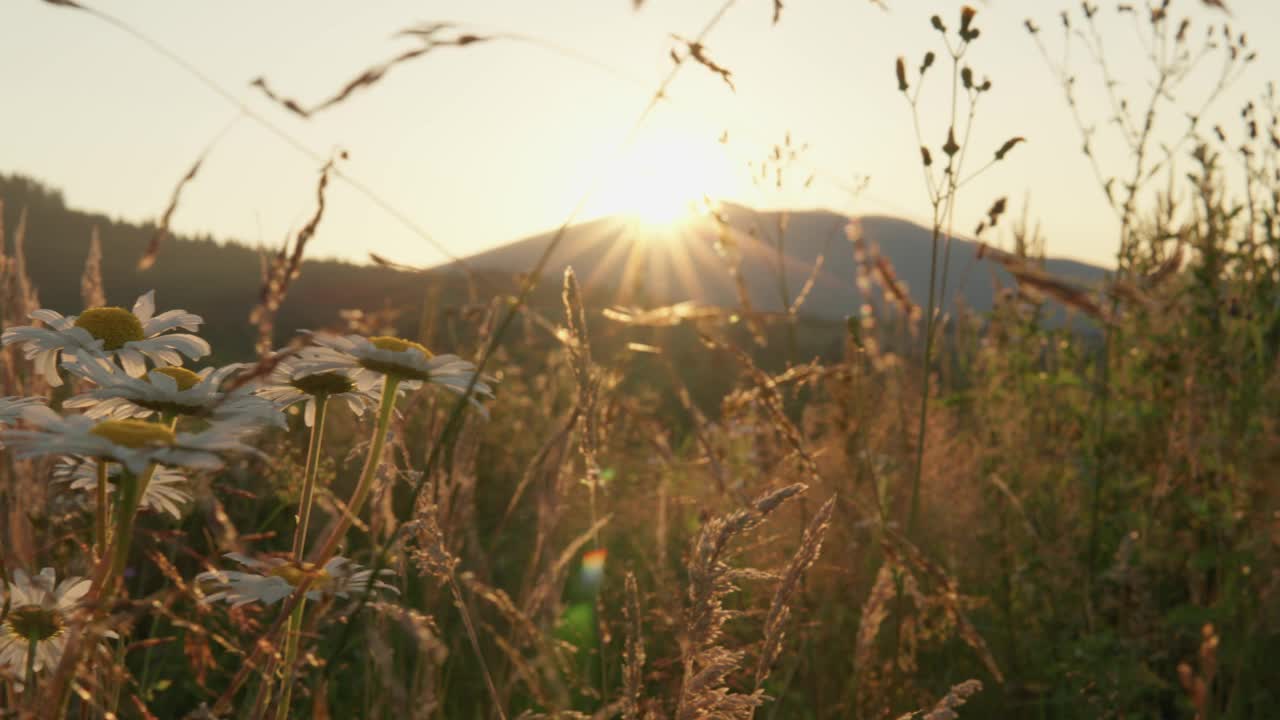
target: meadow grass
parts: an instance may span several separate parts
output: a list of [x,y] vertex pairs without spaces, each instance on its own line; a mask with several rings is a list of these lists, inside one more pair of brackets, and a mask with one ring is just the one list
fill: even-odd
[[[0,717],[649,718],[1274,718],[1280,705],[1280,426],[1280,100],[1270,91],[1243,110],[1239,129],[1192,127],[1174,143],[1158,142],[1159,118],[1211,104],[1251,56],[1244,37],[1215,25],[1203,45],[1167,4],[1126,9],[1150,40],[1155,91],[1143,106],[1113,99],[1124,157],[1092,153],[1093,127],[1075,104],[1076,70],[1053,61],[1052,42],[1084,43],[1111,91],[1097,8],[1086,4],[1063,15],[1060,41],[1028,20],[1085,138],[1085,151],[1119,224],[1117,267],[1104,286],[1083,287],[1044,271],[1044,243],[997,198],[975,235],[987,242],[983,257],[1013,278],[988,314],[947,303],[957,200],[977,173],[1009,170],[1020,136],[996,148],[970,148],[981,98],[994,87],[965,55],[983,37],[975,11],[933,20],[921,61],[901,59],[891,68],[915,124],[932,226],[932,276],[925,307],[915,304],[890,263],[851,223],[848,234],[863,297],[830,357],[800,358],[804,294],[778,280],[786,313],[757,313],[742,282],[739,307],[721,312],[685,307],[603,311],[567,272],[556,315],[527,302],[570,217],[517,293],[453,308],[430,303],[410,324],[373,313],[348,315],[345,327],[282,338],[273,321],[323,215],[334,159],[322,167],[312,221],[266,264],[254,324],[260,356],[210,388],[206,404],[175,395],[114,405],[138,419],[95,417],[78,436],[50,424],[32,402],[74,425],[85,394],[131,382],[97,383],[85,366],[103,359],[117,377],[130,374],[122,326],[77,321],[93,340],[49,371],[23,356],[30,337],[8,334],[0,358],[0,496],[4,600],[0,613]],[[0,323],[22,329],[41,305],[24,263],[25,225],[0,230]],[[81,318],[107,317],[100,248],[95,241],[83,269]],[[163,483],[159,466],[188,467],[177,518],[146,504]],[[1209,57],[1227,68],[1207,99],[1178,99],[1186,74]],[[950,116],[925,119],[917,110],[925,76],[944,75]],[[703,42],[731,2],[676,57],[733,81]],[[63,455],[82,458],[93,493],[49,481]],[[315,414],[272,396],[271,422],[252,421],[263,386],[275,383]],[[47,566],[84,584],[42,587],[37,572]],[[379,74],[308,110],[352,100]],[[446,46],[480,41],[448,34]],[[167,387],[155,374],[132,381]]]

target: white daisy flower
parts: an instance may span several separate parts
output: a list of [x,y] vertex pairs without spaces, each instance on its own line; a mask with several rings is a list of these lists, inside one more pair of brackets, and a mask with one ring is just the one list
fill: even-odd
[[45,405],[45,399],[37,397],[27,397],[9,396],[0,398],[0,424],[9,425],[13,424],[20,419],[23,412],[28,407]]
[[[379,336],[368,338],[357,335],[339,336],[321,333],[313,335],[314,341],[320,346],[336,352],[330,354],[321,352],[309,354],[304,349],[303,356],[315,370],[347,370],[359,388],[373,388],[384,376],[397,379],[408,390],[417,389],[424,382],[439,385],[459,394],[464,393],[476,372],[475,365],[452,354],[434,355],[422,344],[390,336]],[[493,397],[492,388],[486,383],[493,380],[483,376],[476,381],[470,400],[483,413],[487,413],[478,399]]]
[[[335,556],[319,569],[314,564],[277,558],[254,559],[238,553],[229,553],[225,556],[252,570],[248,572],[214,570],[199,574],[195,581],[213,591],[203,598],[204,602],[225,601],[236,607],[256,602],[273,604],[288,596],[308,576],[314,580],[306,594],[307,600],[317,600],[325,596],[349,597],[352,592],[362,592],[372,584],[373,588],[399,594],[395,587],[374,577],[374,572],[340,556]],[[390,569],[384,569],[379,574],[383,576],[394,575]]]
[[97,420],[81,415],[63,417],[43,406],[26,408],[21,419],[32,428],[0,431],[0,438],[19,458],[53,455],[77,455],[87,458],[112,460],[125,466],[131,473],[141,473],[150,464],[215,471],[223,466],[223,454],[230,452],[259,454],[257,450],[241,442],[246,432],[244,425],[229,422],[213,423],[209,428],[197,433],[175,432],[163,424],[132,419],[116,420]]
[[146,372],[146,359],[150,358],[157,367],[182,364],[182,354],[193,360],[209,355],[211,348],[207,342],[195,335],[169,332],[176,329],[196,331],[203,321],[201,317],[182,310],[173,310],[155,315],[154,290],[140,297],[131,311],[118,307],[103,307],[88,309],[78,316],[64,316],[50,309],[37,309],[30,314],[31,318],[42,322],[49,327],[28,326],[6,329],[0,339],[3,345],[22,343],[25,358],[34,361],[36,371],[55,387],[63,383],[57,371],[61,353],[82,352],[95,357],[115,359],[130,376],[140,377]]
[[[187,477],[180,472],[169,468],[157,468],[144,492],[140,502],[140,507],[158,512],[166,513],[177,519],[181,518],[182,508],[193,499]],[[71,490],[84,490],[91,495],[96,492],[98,480],[96,462],[79,460],[74,458],[65,458],[53,468],[53,482],[68,482]],[[118,477],[121,472],[120,466],[112,464],[108,469],[109,477]],[[115,484],[108,482],[108,494],[115,491]]]
[[378,404],[377,388],[359,389],[346,371],[326,371],[320,362],[330,363],[338,360],[338,353],[325,349],[324,353],[313,352],[307,357],[292,356],[282,361],[272,370],[265,383],[254,390],[254,394],[275,404],[281,410],[305,401],[304,414],[305,425],[313,426],[316,412],[316,396],[323,394],[331,401],[336,400],[343,402],[359,417],[367,409],[376,408]]
[[201,417],[247,425],[268,424],[284,426],[283,416],[273,404],[244,390],[227,393],[220,390],[223,383],[234,373],[248,366],[241,364],[231,364],[218,369],[206,368],[197,373],[182,367],[171,366],[152,369],[142,378],[132,377],[107,360],[90,357],[81,353],[72,361],[62,363],[68,370],[95,383],[98,387],[64,401],[63,407],[82,408],[87,417],[117,419],[140,418],[163,414]]
[[20,676],[26,670],[32,639],[36,641],[34,664],[35,671],[57,666],[64,650],[72,614],[78,607],[91,586],[90,580],[78,577],[70,577],[57,584],[53,568],[44,568],[34,579],[21,570],[15,570],[12,583],[8,585],[4,601],[10,609],[0,623],[0,667],[6,667]]
[[[23,412],[30,407],[45,406],[45,399],[36,397],[24,397],[10,396],[8,397],[0,397],[0,428],[15,424],[21,417]],[[0,442],[0,448],[5,447]]]

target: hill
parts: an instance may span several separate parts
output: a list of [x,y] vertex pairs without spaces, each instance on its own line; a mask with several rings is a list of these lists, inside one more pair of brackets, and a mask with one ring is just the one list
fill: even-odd
[[[92,230],[98,228],[103,248],[102,270],[109,303],[126,305],[143,292],[155,288],[161,308],[182,307],[207,318],[204,333],[218,350],[218,361],[250,356],[253,335],[247,324],[262,281],[260,251],[238,243],[203,237],[175,237],[166,242],[156,268],[142,273],[134,267],[155,230],[154,225],[129,223],[68,207],[60,193],[24,176],[0,176],[4,226],[11,237],[23,208],[27,212],[26,241],[28,269],[44,305],[70,314],[80,308],[79,270],[87,254]],[[737,292],[726,262],[716,250],[717,226],[710,218],[694,219],[677,231],[647,227],[607,217],[571,227],[549,265],[547,275],[557,279],[568,265],[575,268],[591,303],[656,307],[686,300],[736,308]],[[333,326],[343,309],[400,308],[402,330],[412,332],[429,295],[435,311],[514,291],[519,276],[531,269],[552,235],[544,232],[465,259],[474,274],[468,278],[449,265],[418,273],[330,260],[308,260],[281,308],[276,325],[281,342],[293,329]],[[741,272],[755,309],[774,312],[784,307],[779,276],[779,236],[788,299],[800,290],[820,254],[825,260],[802,312],[820,324],[841,320],[862,305],[856,285],[852,245],[844,235],[848,217],[828,211],[761,212],[730,205],[724,211],[741,259]],[[863,232],[891,262],[919,305],[927,296],[931,243],[929,230],[898,218],[860,217]],[[969,307],[984,310],[991,306],[994,280],[1010,282],[993,264],[976,260],[977,244],[959,239],[953,244],[949,300],[961,294]],[[1103,269],[1066,260],[1048,260],[1049,271],[1084,282],[1099,280]],[[549,281],[541,286],[534,303],[556,313],[559,282]]]
[[[251,357],[254,334],[247,317],[257,301],[261,283],[261,257],[259,251],[237,242],[220,242],[208,237],[174,237],[165,242],[156,266],[142,273],[135,266],[155,231],[155,225],[129,223],[67,207],[60,193],[26,177],[0,175],[0,196],[6,237],[13,238],[23,208],[27,211],[26,234],[27,267],[43,305],[70,314],[80,309],[80,271],[88,252],[92,230],[97,227],[103,248],[102,272],[108,303],[128,306],[140,294],[154,288],[160,310],[179,306],[206,318],[202,333],[214,345],[218,361]],[[421,274],[328,260],[307,260],[279,312],[276,324],[278,340],[283,341],[295,329],[334,326],[342,309],[355,308],[369,310],[390,307],[420,310],[424,301],[424,282]],[[451,277],[442,279],[453,293],[466,294],[462,283]],[[405,321],[411,328],[418,318],[405,312]]]
[[[713,218],[699,216],[677,229],[657,229],[611,217],[572,226],[549,263],[548,275],[558,277],[568,265],[574,267],[585,287],[598,297],[610,295],[617,304],[642,306],[663,305],[687,300],[728,307],[737,306],[737,292],[725,260],[715,249],[721,230]],[[855,284],[856,268],[852,244],[846,237],[847,216],[824,210],[777,212],[727,205],[722,216],[728,221],[741,263],[741,273],[756,310],[777,311],[785,308],[779,277],[785,278],[788,305],[809,277],[819,256],[825,260],[802,311],[825,320],[839,320],[855,311],[863,303]],[[911,222],[882,215],[857,218],[863,234],[891,263],[919,306],[927,302],[932,246],[931,230]],[[977,259],[978,243],[959,238],[952,243],[948,306],[960,295],[968,307],[984,311],[992,306],[995,279],[1007,287],[1013,280],[995,264]],[[533,236],[468,258],[470,267],[491,271],[522,272],[531,268],[554,233]],[[1105,269],[1071,260],[1049,258],[1045,267],[1050,273],[1086,284],[1102,280]]]

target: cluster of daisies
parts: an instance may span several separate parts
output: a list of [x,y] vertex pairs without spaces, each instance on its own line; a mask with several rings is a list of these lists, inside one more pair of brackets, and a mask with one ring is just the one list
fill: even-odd
[[[0,451],[16,459],[56,458],[52,479],[80,497],[95,514],[94,562],[107,569],[90,578],[68,577],[58,582],[52,567],[31,575],[19,569],[0,579],[0,671],[20,677],[57,665],[66,642],[67,629],[88,600],[112,592],[108,585],[119,578],[137,511],[144,510],[178,516],[191,498],[187,474],[221,469],[229,457],[261,454],[248,443],[262,429],[285,426],[285,410],[301,403],[306,426],[322,424],[326,406],[335,400],[359,415],[376,408],[380,418],[375,440],[385,439],[387,421],[398,397],[430,383],[467,396],[479,411],[493,392],[472,364],[453,355],[434,355],[420,344],[394,337],[311,335],[312,344],[281,359],[266,377],[254,377],[246,364],[191,370],[182,365],[210,355],[210,345],[196,334],[203,318],[180,309],[155,313],[154,293],[146,293],[131,308],[97,307],[71,317],[43,308],[30,314],[36,325],[6,329],[0,339],[4,346],[15,345],[32,364],[32,372],[56,388],[70,382],[79,392],[63,399],[57,411],[41,397],[0,397]],[[307,557],[306,519],[310,513],[315,467],[308,468],[293,555],[289,559],[228,554],[244,571],[211,570],[195,578],[207,602],[222,601],[235,605],[278,602],[306,583],[307,599],[375,590],[396,591],[373,572],[339,555]],[[359,501],[347,505],[358,514]]]

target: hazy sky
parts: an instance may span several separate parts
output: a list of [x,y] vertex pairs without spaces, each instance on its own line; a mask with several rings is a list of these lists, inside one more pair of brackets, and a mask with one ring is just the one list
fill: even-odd
[[[619,147],[671,64],[672,33],[692,38],[722,4],[722,0],[648,0],[637,13],[629,0],[436,0],[357,2],[302,0],[190,2],[86,0],[170,48],[298,143],[322,157],[341,146],[351,154],[342,167],[454,255],[462,256],[560,224],[596,177],[603,179],[585,213],[658,212],[673,200],[702,193],[763,206],[822,207],[849,213],[886,213],[924,220],[929,214],[908,107],[896,90],[892,61],[901,53],[914,67],[925,50],[940,48],[927,18],[936,11],[955,26],[959,1],[888,0],[888,13],[864,0],[788,0],[779,25],[772,26],[770,0],[739,0],[704,42],[711,58],[732,70],[736,93],[702,67],[687,65],[630,148]],[[1,172],[28,173],[64,190],[71,205],[133,220],[155,219],[193,158],[217,139],[198,178],[186,188],[174,229],[277,245],[312,213],[317,163],[137,39],[86,14],[30,0],[0,2]],[[1029,142],[966,189],[956,229],[968,231],[993,199],[1006,193],[1017,209],[1025,192],[1048,237],[1050,253],[1108,263],[1115,246],[1115,224],[1086,160],[1062,95],[1021,22],[1033,16],[1054,48],[1061,47],[1057,11],[1079,3],[1053,0],[996,0],[977,6],[981,37],[972,49],[972,65],[995,84],[979,107],[971,158],[982,160],[1011,135],[1025,135]],[[339,181],[311,254],[364,259],[370,250],[406,263],[433,264],[446,258],[383,208]],[[248,87],[261,74],[278,92],[311,103],[328,96],[363,68],[416,44],[393,35],[402,28],[447,19],[476,34],[506,32],[526,38],[440,50],[392,70],[380,84],[309,120],[293,117]],[[1220,101],[1216,117],[1237,139],[1239,106],[1280,73],[1280,1],[1232,0],[1233,26],[1246,29],[1262,57]],[[746,163],[764,158],[786,132],[809,147],[796,171],[796,189],[782,194],[753,187]],[[1149,93],[1141,44],[1129,23],[1113,24],[1111,60],[1120,75],[1121,92],[1137,99]],[[935,148],[945,139],[946,82],[936,66],[922,111],[927,139]],[[1076,59],[1085,114],[1101,122],[1106,109],[1097,76],[1081,53]],[[1191,0],[1173,3],[1202,21],[1227,19]],[[1198,103],[1216,66],[1189,82],[1189,105]],[[847,189],[869,175],[867,191],[855,199]],[[816,174],[808,190],[798,186],[807,173]]]

